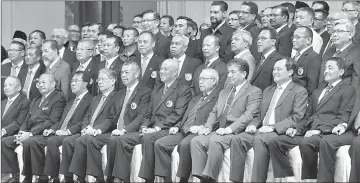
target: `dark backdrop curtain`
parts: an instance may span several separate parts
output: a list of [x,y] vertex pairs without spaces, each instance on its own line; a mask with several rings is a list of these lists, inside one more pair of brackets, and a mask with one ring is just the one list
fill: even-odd
[[122,2],[118,1],[65,1],[66,5],[65,12],[65,28],[72,24],[76,24],[80,26],[87,22],[94,23],[101,22],[105,29],[109,23],[114,23],[123,24],[122,6]]

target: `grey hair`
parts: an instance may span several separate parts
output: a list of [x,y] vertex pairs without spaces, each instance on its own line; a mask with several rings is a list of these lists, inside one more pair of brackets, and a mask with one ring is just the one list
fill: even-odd
[[234,32],[233,35],[233,36],[237,35],[235,36],[240,36],[245,43],[247,43],[249,49],[249,46],[250,48],[253,40],[252,36],[250,32],[245,30],[238,30]]

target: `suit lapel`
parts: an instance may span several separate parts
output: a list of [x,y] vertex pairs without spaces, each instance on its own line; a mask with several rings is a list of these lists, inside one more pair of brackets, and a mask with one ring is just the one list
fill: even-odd
[[[135,86],[134,90],[128,100],[128,103],[126,104],[122,104],[124,105],[128,105],[135,97],[139,91],[140,87],[139,85],[141,84],[139,82],[136,87]],[[123,114],[127,114],[128,108],[127,106],[125,109],[125,113]]]
[[2,101],[1,104],[1,117],[4,118],[2,117],[7,103],[8,99],[6,99]]
[[349,51],[354,45],[352,42],[351,44],[338,55],[338,57],[344,58],[348,55]]
[[[155,58],[155,54],[154,54],[147,65],[145,69],[145,73],[143,75],[144,78],[150,78],[151,72],[153,71],[152,66],[155,61],[156,61]],[[141,61],[141,55],[140,57],[140,63]]]
[[54,94],[55,96],[55,90],[51,92],[51,94],[46,97],[42,103],[40,107],[41,108],[47,106],[48,102],[49,104],[49,98],[50,100],[53,96]]
[[[340,90],[343,84],[343,81],[342,81],[336,85],[327,95],[323,96],[323,97],[320,102],[320,104],[318,101],[319,97],[317,98],[318,105],[317,109],[318,109],[326,103],[338,90]],[[322,92],[320,92],[320,95],[319,96],[320,96]]]
[[279,106],[289,94],[291,91],[294,85],[293,81],[292,83],[291,81],[288,86],[284,89],[284,91],[281,95],[278,101],[277,102],[276,106],[275,108]]
[[311,46],[310,48],[307,49],[299,58],[296,62],[297,67],[298,66],[302,64],[301,63],[305,60],[307,56],[312,50]]
[[189,65],[189,61],[187,56],[186,55],[183,63],[182,68],[179,69],[181,69],[180,72],[179,76],[182,76],[186,74],[184,73],[188,70],[187,67],[188,63]]
[[55,65],[48,71],[48,74],[54,74],[57,70],[60,65],[60,64],[62,60],[60,58]]
[[267,111],[269,107],[273,96],[277,87],[277,85],[272,85],[272,88],[268,90],[268,93],[267,91],[266,96],[263,96],[263,100],[265,100],[265,102],[263,102],[264,106],[263,104],[264,108],[262,108],[261,113],[262,116],[260,117],[264,118]]
[[[158,106],[157,106],[155,111],[159,108],[162,103],[176,90],[177,82],[177,81],[176,79],[168,89],[164,96],[162,96],[158,104]],[[162,88],[165,87],[165,85],[162,85],[164,86],[160,89],[164,89]],[[162,90],[158,91],[161,92],[161,91]]]
[[117,67],[117,65],[120,63],[121,59],[120,61],[119,56],[117,56],[117,57],[112,63],[109,68],[109,69],[113,69],[112,70]]
[[210,64],[209,67],[209,68],[213,68],[214,69],[217,64],[217,63],[221,61],[219,57],[218,59],[217,59]]
[[105,107],[109,102],[111,100],[113,100],[113,96],[115,92],[116,91],[112,91],[106,98],[104,103],[101,107],[96,118],[101,114]]
[[252,81],[258,76],[261,71],[269,62],[269,60],[271,60],[275,55],[276,50],[274,50],[273,53],[270,54],[263,62],[263,63],[264,64],[258,63],[262,65],[258,65],[260,66],[256,69],[256,72],[253,77]]
[[[18,105],[22,99],[21,94],[15,99],[14,103],[13,101],[12,103],[4,115],[4,117],[2,118],[4,118]],[[7,100],[6,101],[7,103]]]
[[231,109],[232,107],[237,100],[243,95],[248,88],[249,86],[249,84],[246,80],[244,84],[237,93],[235,97],[234,95],[234,98],[231,104]]

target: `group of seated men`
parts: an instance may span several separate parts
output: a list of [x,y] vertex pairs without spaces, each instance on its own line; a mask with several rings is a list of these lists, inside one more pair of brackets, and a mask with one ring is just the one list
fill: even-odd
[[[47,40],[44,32],[37,30],[30,33],[28,45],[24,33],[17,31],[8,49],[8,62],[2,65],[1,142],[1,155],[2,173],[10,173],[11,177],[8,182],[19,182],[19,173],[25,176],[24,182],[130,182],[132,153],[136,145],[141,144],[143,156],[138,176],[149,182],[154,182],[155,176],[162,177],[165,182],[171,182],[171,154],[176,146],[180,159],[177,175],[181,182],[187,182],[192,174],[203,182],[217,181],[225,150],[230,149],[230,181],[243,182],[246,157],[249,150],[254,148],[254,160],[251,182],[266,182],[268,167],[271,158],[275,178],[295,176],[286,153],[298,145],[303,159],[301,179],[316,179],[320,182],[334,182],[336,150],[345,145],[351,145],[349,152],[351,163],[350,182],[360,182],[360,175],[356,171],[360,165],[360,78],[360,32],[358,20],[360,16],[360,5],[356,1],[343,2],[343,11],[329,14],[329,7],[325,1],[315,1],[312,7],[295,8],[290,2],[264,9],[261,13],[261,19],[256,19],[258,10],[255,2],[244,2],[238,11],[227,16],[228,4],[222,1],[214,1],[210,6],[211,26],[201,31],[200,39],[194,39],[193,19],[181,16],[175,22],[171,16],[160,17],[158,13],[148,10],[134,17],[134,27],[110,26],[104,32],[100,23],[85,25],[81,29],[76,25],[72,25],[67,29],[54,29],[51,39]],[[107,162],[105,170],[102,169],[101,149],[107,144]],[[23,166],[20,172],[16,150],[20,145],[22,149]],[[174,29],[166,33],[166,22]]]

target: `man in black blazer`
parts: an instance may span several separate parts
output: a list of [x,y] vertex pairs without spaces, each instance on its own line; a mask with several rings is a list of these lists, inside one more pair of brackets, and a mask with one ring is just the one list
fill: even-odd
[[143,24],[142,22],[143,29],[144,31],[148,31],[152,33],[154,36],[154,42],[155,44],[153,49],[155,55],[161,57],[166,58],[168,57],[168,53],[167,51],[169,47],[170,43],[170,39],[162,34],[161,33],[159,28],[160,22],[160,14],[152,10],[147,10],[142,13],[143,17],[142,18]]
[[126,182],[130,181],[130,167],[132,152],[133,148],[138,144],[142,143],[143,157],[139,174],[139,177],[143,178],[149,181],[154,181],[154,142],[158,139],[169,134],[169,129],[174,126],[179,122],[180,122],[187,108],[188,103],[191,98],[191,89],[186,85],[180,84],[176,78],[178,75],[178,61],[171,59],[167,59],[162,63],[160,73],[162,84],[155,86],[152,92],[148,110],[144,117],[143,123],[140,128],[140,132],[135,132],[126,134],[119,137],[117,146],[119,146],[115,161],[122,165],[113,170],[113,175]]
[[326,24],[325,22],[329,13],[325,10],[321,9],[316,9],[318,10],[314,10],[315,17],[313,25],[314,30],[320,35],[323,40],[323,44],[320,51],[319,55],[323,55],[325,49],[328,45],[328,43],[330,39],[330,35],[327,29]]
[[[337,149],[343,145],[350,144],[355,135],[351,130],[353,124],[349,119],[354,103],[356,95],[355,88],[347,84],[341,79],[345,71],[346,65],[343,59],[339,57],[335,57],[330,59],[326,62],[324,75],[325,79],[328,84],[325,88],[319,88],[315,90],[309,100],[309,104],[306,110],[304,118],[299,122],[286,130],[286,135],[281,135],[269,141],[268,146],[270,150],[270,155],[272,162],[274,174],[275,178],[294,176],[292,168],[287,157],[286,152],[296,146],[299,146],[302,159],[302,172],[301,179],[314,179],[318,178],[317,182],[334,182],[335,166],[335,154]],[[319,166],[317,166],[318,158],[319,151]]]
[[[128,88],[121,90],[117,96],[115,105],[111,108],[110,118],[117,124],[117,128],[112,131],[111,136],[108,136],[109,140],[108,145],[108,158],[105,173],[107,180],[113,181],[113,179],[118,177],[116,172],[122,169],[124,162],[116,161],[117,160],[116,156],[121,152],[118,145],[120,137],[124,135],[129,133],[138,132],[141,125],[143,121],[144,116],[147,111],[150,99],[151,89],[144,85],[139,82],[140,72],[140,68],[136,62],[130,61],[123,65],[122,71],[122,76],[123,82]],[[92,165],[96,165],[96,167],[92,167],[93,171],[92,175],[96,177],[101,177],[103,175],[100,164],[101,159],[97,157],[96,161],[94,158]],[[100,156],[100,153],[92,155],[92,157]],[[91,146],[92,149],[95,148]]]
[[123,33],[122,40],[124,45],[124,49],[120,54],[119,56],[122,61],[126,62],[130,61],[134,61],[137,56],[138,55],[140,54],[137,47],[137,43],[139,35],[139,33],[137,29],[132,27],[128,28],[126,28]]
[[351,170],[350,175],[349,182],[360,182],[360,174],[356,171],[359,169],[360,163],[360,140],[360,111],[359,111],[355,120],[353,128],[354,132],[358,136],[353,139],[351,146],[349,150],[349,154],[351,159]]
[[[204,58],[203,49],[202,51],[203,43],[204,39],[209,35],[213,35],[219,38],[219,57],[225,61],[226,62],[232,59],[234,55],[231,51],[231,40],[232,34],[235,30],[233,28],[229,27],[225,20],[228,8],[228,4],[226,2],[222,1],[213,1],[210,8],[211,17],[210,15],[211,27],[207,29],[206,29],[201,32],[201,36],[199,40],[199,44],[197,48],[197,51],[196,58],[204,62],[206,61],[206,58]],[[218,13],[214,13],[212,12],[220,12]]]
[[283,56],[277,51],[275,46],[276,44],[276,34],[275,30],[268,28],[263,28],[258,37],[257,43],[257,47],[259,51],[262,55],[262,57],[258,63],[252,78],[251,80],[251,84],[261,89],[262,91],[267,87],[273,84],[274,84],[273,73],[272,75],[273,70],[273,66],[274,66],[276,61],[280,60]]
[[11,76],[9,76],[5,81],[4,86],[4,90],[5,94],[8,98],[2,101],[1,102],[1,130],[1,137],[15,135],[13,134],[17,133],[20,127],[24,121],[29,109],[30,100],[20,93],[21,89],[21,84],[19,79]]
[[155,157],[155,176],[159,176],[164,178],[164,182],[171,182],[171,154],[177,144],[180,157],[180,161],[177,176],[181,178],[181,182],[186,181],[189,179],[191,171],[191,164],[190,143],[193,138],[196,137],[200,128],[206,121],[210,113],[217,101],[219,92],[216,88],[219,78],[219,76],[216,70],[210,68],[202,70],[198,80],[200,83],[200,90],[203,93],[192,98],[181,122],[177,123],[175,126],[170,128],[169,133],[170,135],[163,137],[156,141],[154,145]]
[[318,86],[318,79],[320,75],[321,56],[314,51],[312,47],[312,32],[310,28],[302,26],[299,26],[295,31],[293,35],[293,48],[296,52],[296,54],[292,56],[296,64],[296,68],[294,72],[293,79],[294,83],[298,84],[303,87],[307,89],[309,96]]
[[[32,159],[34,158],[30,152],[32,143],[38,139],[43,137],[43,131],[48,128],[57,123],[60,119],[64,109],[66,101],[62,93],[55,90],[56,83],[55,79],[52,75],[46,74],[42,74],[39,79],[38,85],[41,96],[37,97],[33,99],[30,105],[29,112],[25,119],[24,123],[21,125],[19,133],[17,135],[6,137],[2,139],[2,167],[4,172],[17,173],[18,171],[17,156],[14,150],[18,145],[22,144],[23,148],[23,154],[22,154],[24,162],[23,170],[22,174],[25,175],[25,182],[31,182],[32,175],[41,175],[42,173],[37,174],[36,169],[32,171]],[[19,179],[16,176],[15,179]]]
[[[78,61],[73,64],[72,67],[72,75],[76,74],[75,73],[80,71],[91,77],[95,74],[95,62],[92,57],[94,51],[93,51],[95,47],[92,40],[80,40],[78,43],[76,50],[76,56]],[[93,95],[92,91],[93,85],[95,81],[91,78],[87,84],[88,91]]]
[[185,54],[186,50],[188,49],[189,39],[188,37],[181,35],[174,35],[172,39],[170,47],[170,52],[173,59],[178,60],[179,64],[179,74],[178,78],[179,82],[180,82],[189,86],[194,82],[196,82],[197,78],[194,78],[194,73],[197,67],[202,64],[201,61],[190,57]]
[[35,98],[36,97],[41,95],[37,87],[36,88],[37,80],[41,74],[45,73],[46,69],[45,65],[43,63],[40,59],[41,59],[41,49],[38,47],[28,47],[26,51],[25,58],[25,62],[28,67],[27,68],[26,74],[22,89],[22,93],[29,99],[31,100]]
[[11,62],[1,65],[1,91],[2,89],[1,100],[2,100],[6,99],[6,95],[5,95],[3,90],[4,88],[4,82],[7,76],[11,76],[18,77],[23,85],[26,75],[26,70],[27,66],[24,62],[25,50],[25,46],[20,42],[16,41],[12,41],[10,44],[8,52],[9,59]]
[[[71,89],[75,96],[74,99],[70,100],[66,105],[60,121],[44,131],[42,138],[39,138],[34,141],[30,148],[30,152],[33,156],[32,163],[32,171],[34,175],[45,175],[51,177],[51,182],[58,180],[59,169],[60,165],[60,157],[59,146],[61,146],[64,139],[69,136],[74,135],[80,131],[82,119],[85,113],[88,108],[93,97],[91,94],[89,94],[86,87],[90,77],[84,72],[80,71],[77,71],[72,78]],[[46,145],[47,147],[46,154],[44,149]],[[47,179],[41,181],[48,181]]]
[[150,32],[145,31],[140,34],[138,41],[138,50],[140,53],[135,59],[135,60],[140,67],[140,83],[147,86],[152,89],[153,88],[158,84],[159,79],[159,73],[161,63],[165,60],[163,59],[165,58],[157,56],[154,52],[154,49],[156,42],[154,35]]
[[[111,109],[115,102],[114,97],[118,94],[115,90],[115,84],[117,76],[116,72],[110,69],[103,68],[99,72],[97,81],[101,92],[98,96],[94,97],[82,121],[81,130],[81,135],[73,136],[66,138],[63,143],[63,157],[60,167],[60,173],[66,175],[64,176],[69,176],[68,171],[74,175],[72,180],[83,182],[86,174],[91,174],[91,172],[88,172],[87,166],[87,162],[88,152],[87,146],[92,138],[94,138],[99,135],[108,133],[112,131],[115,127],[111,119],[108,119]],[[68,158],[72,156],[72,159]],[[68,163],[70,159],[71,163]]]
[[[356,44],[360,44],[360,25],[359,21],[360,17],[360,12],[359,8],[360,4],[359,2],[351,1],[347,1],[343,3],[342,11],[343,10],[346,14],[347,12],[348,18],[355,27],[355,32],[353,38],[354,43]],[[358,16],[355,16],[356,15]]]
[[[109,69],[115,71],[116,77],[115,91],[118,91],[126,87],[125,86],[122,82],[121,79],[121,68],[124,62],[124,61],[120,60],[119,55],[119,50],[121,50],[123,46],[123,44],[121,38],[117,36],[113,35],[108,35],[103,44],[104,44],[104,56],[106,57],[106,61],[103,61],[98,64],[96,70],[94,70],[95,74],[95,76],[93,79],[94,81],[97,80],[97,74],[100,70],[104,68]],[[94,96],[100,94],[100,90],[98,86],[98,82],[93,85],[93,92]]]
[[58,53],[61,59],[65,61],[71,66],[76,62],[76,54],[68,48],[64,46],[65,44],[68,40],[68,31],[62,28],[57,29],[57,28],[53,30],[52,35],[52,39],[56,41],[58,44]]
[[[200,75],[201,71],[206,68],[211,68],[216,70],[219,74],[219,82],[216,88],[220,90],[224,88],[224,86],[227,76],[227,67],[225,63],[220,57],[219,59],[220,40],[219,38],[213,35],[209,35],[204,38],[202,50],[203,55],[204,53],[205,63],[197,67],[194,73],[194,77],[193,78],[197,79]],[[192,91],[195,96],[199,94],[201,94],[199,86],[199,83],[194,80],[192,81],[191,87]]]
[[289,57],[291,56],[292,48],[293,47],[292,43],[291,38],[293,34],[294,30],[288,27],[289,12],[287,8],[285,6],[277,5],[279,6],[274,6],[272,9],[272,13],[275,16],[271,16],[270,24],[276,29],[277,34],[276,49],[281,55]]
[[258,14],[258,7],[256,3],[251,1],[247,1],[249,2],[243,2],[241,6],[240,7],[239,20],[240,24],[243,28],[245,30],[250,32],[253,39],[252,44],[251,42],[250,50],[255,60],[260,60],[261,56],[261,55],[258,50],[257,45],[257,38],[260,32],[260,28],[258,26],[255,21]]

